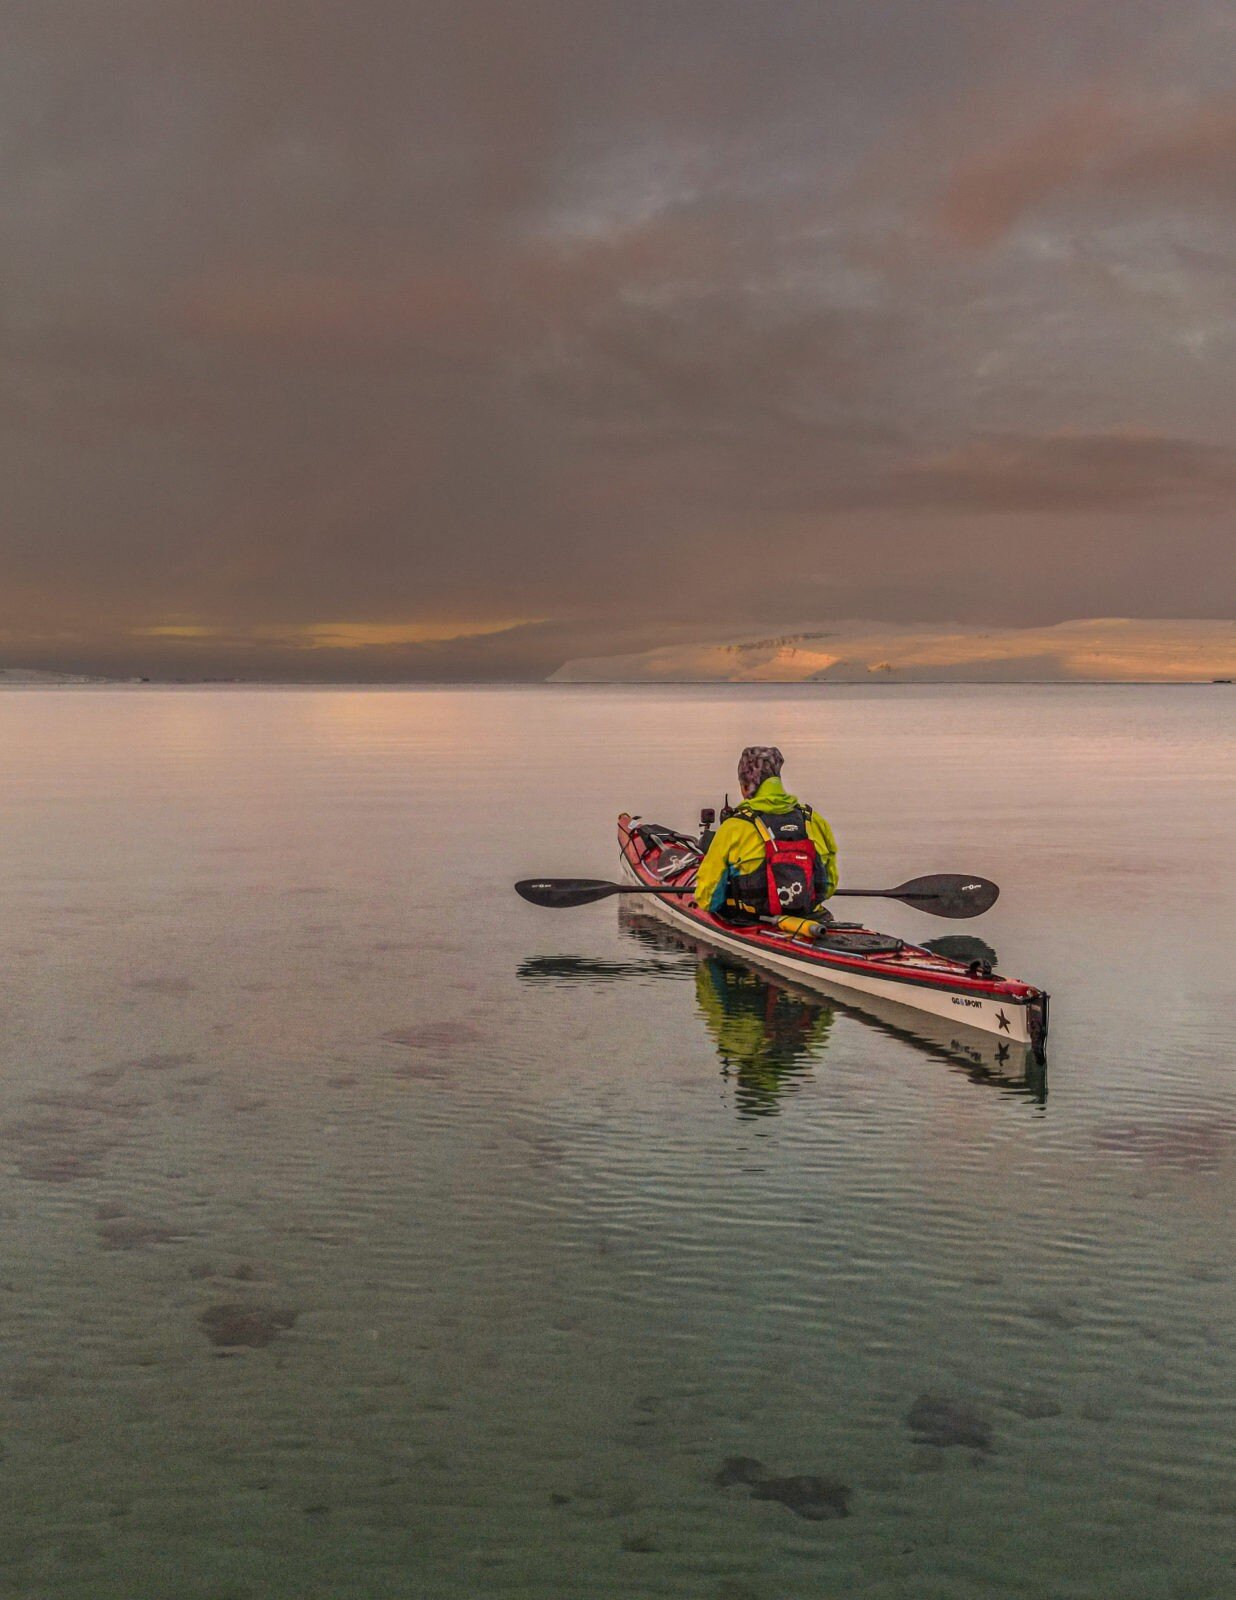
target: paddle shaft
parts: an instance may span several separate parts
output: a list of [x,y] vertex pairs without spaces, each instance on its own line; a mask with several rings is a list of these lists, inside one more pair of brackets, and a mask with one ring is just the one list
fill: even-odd
[[638,885],[629,885],[615,884],[611,892],[621,894],[648,894],[658,896],[677,896],[690,895],[694,893],[694,887],[666,887]]
[[887,898],[911,902],[919,900],[927,900],[943,898],[938,894],[931,893],[921,894],[902,894],[895,890],[874,891],[838,888],[834,890],[831,898],[843,896],[849,896],[867,898]]
[[[837,888],[830,898],[845,896],[867,898],[889,898],[909,902],[944,898],[939,894],[932,893],[903,895],[894,890],[881,891]],[[640,893],[661,896],[691,895],[694,891],[693,887],[681,888],[668,888],[638,885],[615,885],[611,892],[623,894]]]

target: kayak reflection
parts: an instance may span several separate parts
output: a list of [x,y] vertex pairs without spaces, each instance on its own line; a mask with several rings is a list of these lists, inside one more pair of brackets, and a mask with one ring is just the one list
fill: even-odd
[[[763,974],[755,968],[732,962],[647,913],[623,905],[618,913],[623,933],[650,951],[692,950],[697,954],[696,991],[701,1013],[726,1068],[739,1076],[739,1109],[755,1115],[757,1100],[765,1111],[775,1108],[777,1085],[802,1075],[808,1064],[823,1055],[836,1013],[852,1016],[981,1082],[1042,1105],[1046,1100],[1046,1070],[1028,1048],[866,995],[855,1005],[852,991],[836,999]],[[771,1091],[760,1098],[758,1086]]]
[[518,977],[526,982],[565,985],[694,981],[698,1010],[728,1078],[734,1080],[736,1109],[742,1117],[774,1115],[783,1094],[800,1084],[827,1049],[836,1014],[853,1017],[980,1082],[1042,1105],[1046,1100],[1046,1069],[1035,1063],[1030,1049],[868,996],[855,1005],[852,991],[836,998],[793,984],[721,955],[646,912],[624,905],[618,910],[621,932],[642,949],[629,960],[567,955],[528,957],[518,968]]

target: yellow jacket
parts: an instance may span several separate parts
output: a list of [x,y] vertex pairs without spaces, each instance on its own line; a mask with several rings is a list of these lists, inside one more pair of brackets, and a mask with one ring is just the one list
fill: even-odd
[[[764,842],[757,828],[743,816],[733,816],[721,823],[698,871],[695,894],[697,904],[709,911],[720,909],[725,904],[727,886],[731,876],[741,876],[756,870],[766,860]],[[826,821],[813,811],[807,825],[823,869],[825,888],[820,898],[825,899],[832,895],[838,884],[837,847],[832,830]],[[785,790],[779,778],[772,777],[765,780],[753,796],[743,803],[756,812],[782,816],[801,803]]]

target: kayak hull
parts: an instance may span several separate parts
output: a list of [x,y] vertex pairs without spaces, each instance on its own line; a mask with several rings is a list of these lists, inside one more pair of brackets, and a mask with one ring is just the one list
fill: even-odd
[[[974,976],[966,965],[907,943],[895,954],[871,958],[827,950],[814,941],[793,937],[767,925],[737,928],[699,908],[690,896],[650,896],[640,898],[640,906],[677,928],[738,959],[827,994],[871,999],[937,1018],[953,1026],[976,1030],[1032,1052],[1040,1063],[1045,1059],[1049,997],[1039,988],[998,975]],[[652,848],[626,812],[617,820],[621,869],[629,882],[646,887],[663,886],[686,887],[692,883],[698,858],[673,847]]]

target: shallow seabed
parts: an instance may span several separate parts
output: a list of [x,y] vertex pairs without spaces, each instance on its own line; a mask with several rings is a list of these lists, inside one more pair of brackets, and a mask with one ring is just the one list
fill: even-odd
[[[1232,1205],[1235,1194],[1236,705],[1228,688],[856,689],[8,690],[0,694],[0,942],[4,963],[0,1089],[0,1592],[58,1600],[664,1595],[729,1600],[1230,1597],[1236,1590]],[[724,791],[738,747],[779,742],[788,780],[833,821],[850,885],[945,869],[983,872],[1005,890],[980,932],[1009,971],[1054,993],[1046,1098],[1026,1084],[703,957],[613,903],[559,915],[524,906],[508,885],[528,873],[611,874],[619,808],[683,826]],[[875,924],[916,939],[959,930],[875,901]]]

